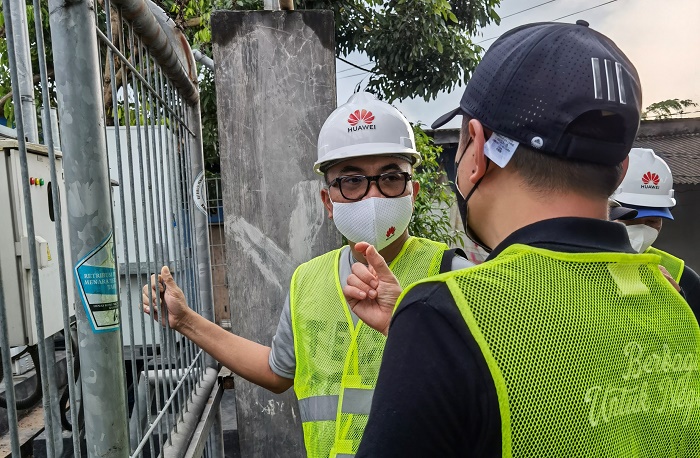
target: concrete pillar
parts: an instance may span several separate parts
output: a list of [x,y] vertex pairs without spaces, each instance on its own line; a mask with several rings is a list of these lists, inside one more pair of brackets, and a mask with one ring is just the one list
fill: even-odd
[[[295,11],[221,12],[212,14],[212,37],[214,52],[220,143],[231,319],[234,332],[246,338],[269,345],[274,334],[295,266],[340,245],[340,239],[331,222],[327,220],[319,195],[323,181],[311,170],[316,158],[316,143],[321,126],[336,104],[333,15],[331,11]],[[283,395],[276,395],[238,378],[236,382],[237,415],[242,457],[304,457],[302,429],[296,399],[291,389]]]

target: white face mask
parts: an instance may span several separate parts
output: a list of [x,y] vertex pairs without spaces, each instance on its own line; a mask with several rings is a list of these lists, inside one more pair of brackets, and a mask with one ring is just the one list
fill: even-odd
[[356,243],[363,241],[375,246],[376,250],[381,250],[389,245],[399,237],[406,229],[411,219],[413,208],[412,194],[403,197],[395,198],[386,198],[374,197],[355,202],[345,203],[332,202],[333,208],[333,219],[337,228],[348,240]]
[[645,252],[655,241],[659,234],[658,230],[643,224],[638,224],[634,225],[629,225],[625,226],[633,249],[639,253]]

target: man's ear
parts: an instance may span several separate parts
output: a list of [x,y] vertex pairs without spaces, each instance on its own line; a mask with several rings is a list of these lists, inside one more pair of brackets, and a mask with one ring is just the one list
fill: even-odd
[[411,183],[413,189],[412,190],[412,202],[415,203],[417,196],[418,193],[420,189],[420,184],[418,181],[414,180]]
[[333,208],[331,200],[330,201],[329,190],[325,187],[321,189],[320,194],[323,204],[326,209],[328,214],[328,218],[332,220],[333,218]]
[[467,172],[469,175],[469,181],[474,184],[486,174],[487,166],[487,159],[484,154],[485,134],[483,125],[477,119],[471,119],[469,122],[469,133],[472,139],[474,146],[471,153],[471,160],[472,170]]

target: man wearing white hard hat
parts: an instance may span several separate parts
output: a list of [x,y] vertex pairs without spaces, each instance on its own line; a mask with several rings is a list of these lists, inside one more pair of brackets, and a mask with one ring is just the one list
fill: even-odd
[[[271,347],[264,346],[225,331],[190,310],[166,267],[160,275],[165,286],[163,302],[168,306],[171,327],[192,340],[239,376],[279,394],[293,385],[298,399],[307,457],[346,457],[355,455],[365,427],[386,339],[382,334],[372,329],[383,326],[372,319],[388,320],[386,313],[365,316],[366,324],[354,314],[342,294],[354,264],[381,256],[389,263],[390,275],[395,275],[402,287],[432,275],[473,265],[444,244],[408,235],[408,229],[419,184],[411,178],[413,169],[421,160],[410,124],[397,109],[367,93],[357,93],[330,115],[322,127],[318,141],[318,158],[313,170],[324,176],[325,184],[320,195],[329,217],[348,241],[349,245],[317,257],[298,267],[293,275],[288,296]],[[143,306],[145,312],[151,313],[148,287],[155,289],[155,279],[144,287]],[[387,295],[380,287],[373,297]]]
[[629,167],[624,179],[612,197],[623,205],[637,211],[636,217],[632,219],[615,218],[626,226],[632,247],[637,251],[661,256],[661,264],[675,281],[679,284],[682,293],[693,309],[700,309],[700,277],[678,257],[652,247],[660,232],[664,220],[674,220],[670,209],[676,205],[673,186],[673,178],[670,168],[662,158],[655,154],[653,150],[644,148],[633,148],[629,155]]

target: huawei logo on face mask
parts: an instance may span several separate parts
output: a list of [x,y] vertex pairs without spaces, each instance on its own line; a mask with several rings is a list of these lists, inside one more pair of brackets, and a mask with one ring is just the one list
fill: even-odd
[[395,233],[396,230],[394,226],[393,226],[389,228],[386,233],[386,238],[387,240],[392,237]]
[[660,177],[656,173],[650,172],[646,172],[642,178],[642,183],[641,188],[646,189],[659,189],[658,185],[660,181]]
[[360,130],[373,130],[377,128],[373,125],[374,117],[371,111],[363,109],[361,110],[358,109],[351,113],[347,121],[351,127],[348,128],[348,132],[352,132]]

